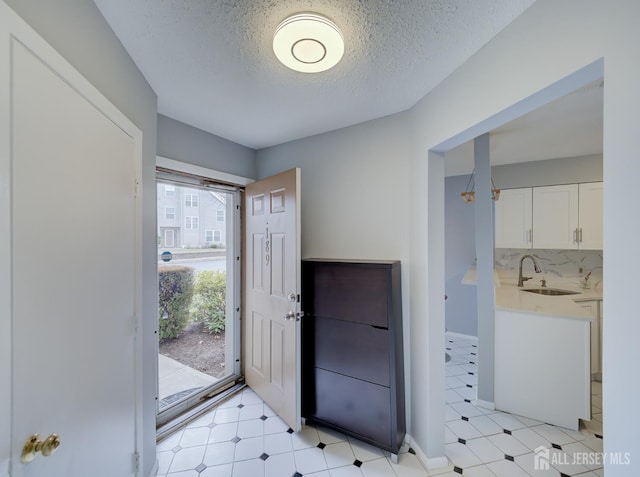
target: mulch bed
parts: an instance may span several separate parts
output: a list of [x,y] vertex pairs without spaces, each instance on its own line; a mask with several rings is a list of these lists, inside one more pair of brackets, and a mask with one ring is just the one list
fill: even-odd
[[225,365],[225,333],[211,334],[204,330],[203,323],[197,322],[187,327],[183,333],[177,338],[166,339],[160,342],[159,349],[160,354],[172,358],[185,365],[214,377],[219,378],[226,374]]

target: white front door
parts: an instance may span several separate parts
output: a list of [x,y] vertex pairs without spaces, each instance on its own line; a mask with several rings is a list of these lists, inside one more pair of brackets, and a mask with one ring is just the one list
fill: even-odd
[[245,377],[248,385],[295,431],[300,429],[301,419],[300,362],[300,234],[299,203],[300,169],[293,169],[246,186],[245,205],[245,247],[246,251],[245,286],[245,303],[243,320]]
[[[140,132],[79,74],[0,1],[0,114],[0,176],[2,183],[0,213],[0,260],[3,264],[0,280],[4,300],[0,303],[0,332],[9,331],[9,339],[1,343],[11,348],[9,364],[0,354],[0,376],[11,375],[0,404],[10,406],[11,426],[1,431],[10,435],[10,476],[32,477],[128,476],[136,474],[137,427],[140,423],[137,402],[137,360],[135,332],[138,312],[139,265],[137,179],[140,160]],[[50,456],[40,451],[31,462],[23,463],[22,450],[28,439],[38,433],[41,440],[57,433],[60,447]],[[6,449],[0,448],[0,463],[6,460]]]
[[174,230],[168,229],[166,230],[165,231],[165,244],[164,242],[165,247],[166,247],[170,248],[175,246],[174,237]]

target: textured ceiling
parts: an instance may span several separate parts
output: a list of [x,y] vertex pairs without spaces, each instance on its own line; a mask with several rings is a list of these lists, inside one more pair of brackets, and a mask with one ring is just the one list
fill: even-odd
[[[535,0],[94,0],[98,7],[157,94],[160,113],[238,143],[257,149],[340,128],[408,109],[458,67],[530,5]],[[319,74],[303,74],[287,69],[276,60],[271,45],[274,29],[287,15],[310,10],[328,17],[341,27],[345,40],[345,56],[334,69]]]

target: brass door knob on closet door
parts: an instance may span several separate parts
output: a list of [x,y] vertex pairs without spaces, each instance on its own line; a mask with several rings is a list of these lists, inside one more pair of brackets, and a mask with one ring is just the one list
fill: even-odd
[[58,435],[54,433],[49,436],[43,441],[40,440],[40,435],[36,433],[31,436],[26,442],[22,450],[21,459],[23,463],[27,463],[33,460],[37,455],[39,451],[44,456],[49,456],[54,453],[61,443]]

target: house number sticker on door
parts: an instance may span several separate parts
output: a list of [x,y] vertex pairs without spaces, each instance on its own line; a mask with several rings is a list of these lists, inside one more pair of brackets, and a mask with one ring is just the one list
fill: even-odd
[[266,236],[266,242],[265,253],[266,251],[265,257],[267,267],[269,265],[270,257],[270,247],[269,232],[268,225],[267,223],[266,233],[265,238]]

